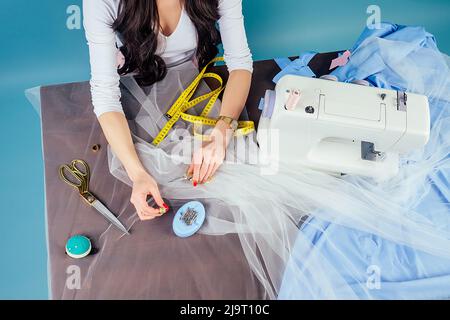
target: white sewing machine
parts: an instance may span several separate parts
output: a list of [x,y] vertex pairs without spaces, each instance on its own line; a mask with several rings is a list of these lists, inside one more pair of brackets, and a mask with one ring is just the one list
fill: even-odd
[[352,174],[372,177],[378,180],[385,180],[398,174],[399,155],[423,147],[429,139],[430,125],[429,105],[427,97],[421,95],[326,80],[286,75],[277,84],[275,101],[271,117],[261,117],[258,129],[258,142],[262,152],[269,156],[269,161],[277,161],[290,165],[298,165],[337,174]]

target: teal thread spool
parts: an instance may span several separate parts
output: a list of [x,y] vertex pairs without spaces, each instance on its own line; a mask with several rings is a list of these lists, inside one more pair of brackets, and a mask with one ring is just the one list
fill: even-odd
[[67,255],[71,257],[72,258],[78,259],[88,256],[92,249],[91,241],[86,237],[82,235],[74,235],[67,240],[65,248]]

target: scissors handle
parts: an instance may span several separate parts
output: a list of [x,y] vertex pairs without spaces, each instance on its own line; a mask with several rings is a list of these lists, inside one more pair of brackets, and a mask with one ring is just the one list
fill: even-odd
[[[77,159],[72,161],[70,165],[65,164],[60,166],[59,170],[59,174],[61,179],[62,180],[69,185],[78,189],[81,195],[89,193],[89,189],[90,171],[88,164],[83,160],[79,160]],[[68,178],[67,174],[69,174],[72,179]]]
[[87,183],[88,184],[89,184],[90,178],[90,170],[89,166],[86,161],[77,159],[76,159],[71,162],[71,166],[72,170],[76,172],[80,175],[84,177]]

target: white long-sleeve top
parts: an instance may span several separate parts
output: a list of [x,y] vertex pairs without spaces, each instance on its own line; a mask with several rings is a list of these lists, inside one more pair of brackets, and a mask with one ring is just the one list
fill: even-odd
[[[122,45],[120,39],[111,26],[117,17],[120,0],[83,0],[83,22],[89,47],[91,71],[91,80],[90,80],[92,100],[97,117],[106,112],[123,112],[120,100],[121,95],[119,87],[120,76],[117,71],[118,62],[117,57],[118,51],[117,47]],[[218,23],[223,45],[225,62],[229,71],[243,69],[252,72],[252,56],[248,46],[244,25],[244,20],[242,12],[242,0],[220,0],[218,9],[220,17]],[[171,35],[167,37],[161,34],[158,40],[157,54],[161,56],[168,66],[188,60],[194,56],[197,45],[197,33],[194,25],[183,8],[178,25]]]

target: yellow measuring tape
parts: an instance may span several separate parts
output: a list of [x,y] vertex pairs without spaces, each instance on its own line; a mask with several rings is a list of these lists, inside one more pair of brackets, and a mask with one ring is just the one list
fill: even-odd
[[[194,136],[198,137],[204,140],[208,140],[208,138],[197,132],[198,126],[204,125],[209,126],[215,126],[217,122],[217,119],[207,118],[208,114],[224,88],[222,78],[217,74],[211,72],[206,73],[207,66],[219,61],[223,61],[223,57],[219,57],[213,59],[205,66],[188,87],[184,90],[171,107],[166,114],[168,121],[151,144],[155,145],[159,145],[167,135],[172,127],[180,118],[186,121],[194,124]],[[219,82],[220,86],[216,89],[206,94],[200,96],[190,101],[202,79],[210,78],[215,79]],[[253,121],[238,121],[238,129],[234,132],[235,136],[239,136],[246,135],[254,131],[254,125]],[[188,114],[186,112],[187,110],[208,99],[210,99],[199,116]]]

